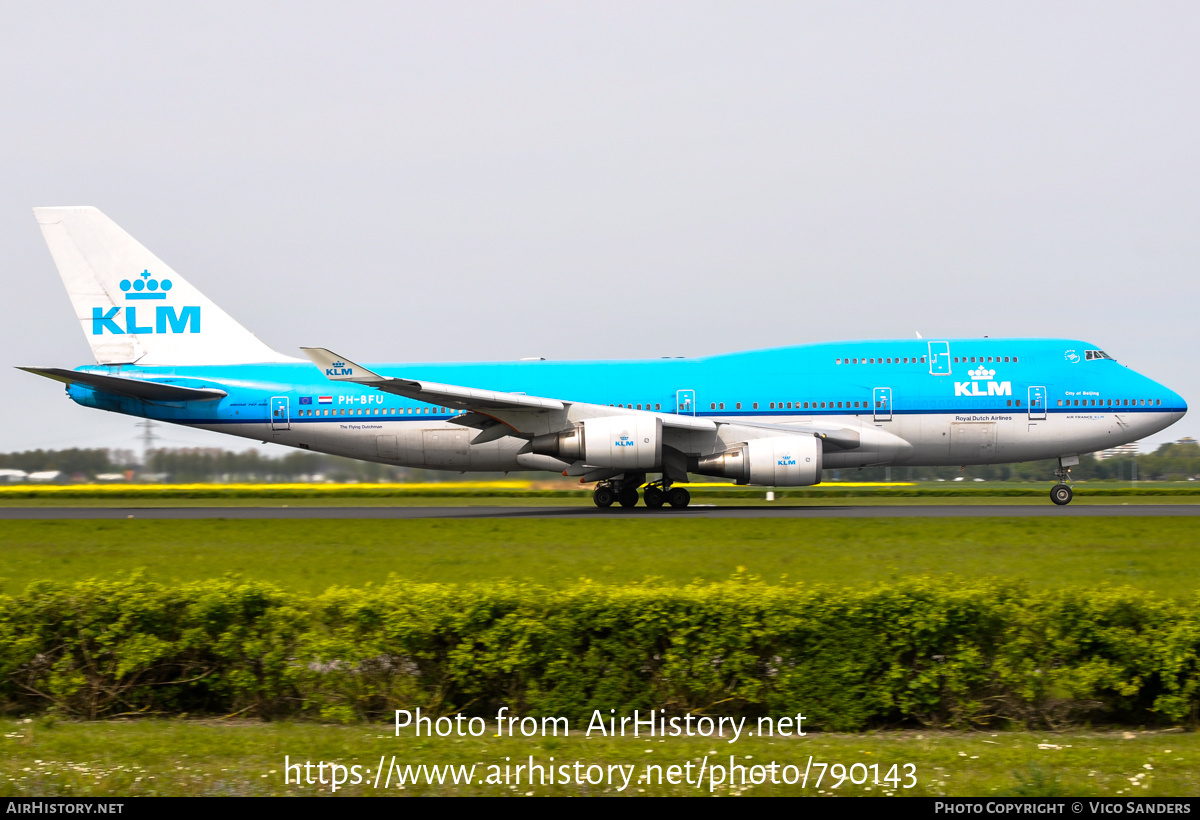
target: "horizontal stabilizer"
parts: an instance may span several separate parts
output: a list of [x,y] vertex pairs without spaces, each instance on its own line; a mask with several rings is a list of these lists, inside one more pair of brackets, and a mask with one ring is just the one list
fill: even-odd
[[68,384],[80,384],[105,392],[150,401],[176,402],[193,401],[211,401],[227,396],[225,391],[213,388],[196,388],[167,383],[47,367],[19,367],[18,369]]

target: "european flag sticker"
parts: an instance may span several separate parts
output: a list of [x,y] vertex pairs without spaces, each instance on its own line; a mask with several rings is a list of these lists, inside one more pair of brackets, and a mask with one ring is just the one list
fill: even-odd
[[312,396],[301,396],[299,399],[299,405],[312,405]]

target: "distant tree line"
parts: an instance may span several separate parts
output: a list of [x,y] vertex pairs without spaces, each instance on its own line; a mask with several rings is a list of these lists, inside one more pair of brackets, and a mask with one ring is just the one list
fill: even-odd
[[[1079,465],[1072,468],[1072,478],[1076,480],[1105,480],[1127,482],[1138,480],[1180,481],[1200,477],[1200,445],[1195,440],[1162,444],[1152,452],[1134,455],[1124,454],[1101,459],[1094,454],[1081,456]],[[967,466],[964,470],[957,467],[881,467],[825,471],[825,481],[836,477],[846,481],[883,481],[890,477],[894,481],[922,480],[931,481],[939,479],[950,481],[961,476],[968,480],[979,478],[989,481],[1052,481],[1057,459],[1009,464]]]
[[279,457],[265,455],[253,449],[241,452],[233,452],[212,448],[152,449],[147,460],[147,472],[169,475],[171,481],[184,483],[217,481],[230,482],[295,482],[299,481],[370,482],[388,482],[414,480],[415,470],[306,451],[295,451]]
[[57,470],[68,476],[77,475],[92,477],[98,474],[122,472],[138,467],[137,460],[131,450],[87,449],[72,448],[64,450],[36,450],[14,453],[0,454],[0,468],[33,472]]
[[396,467],[310,452],[297,451],[278,457],[265,455],[254,449],[236,452],[213,448],[151,449],[145,459],[138,459],[131,450],[87,449],[37,450],[0,455],[0,469],[22,470],[27,473],[58,470],[64,480],[94,479],[97,475],[134,473],[134,477],[152,475],[175,483],[214,482],[293,482],[301,481],[382,482],[438,479],[448,474]]
[[[459,479],[460,473],[397,467],[300,450],[281,456],[265,455],[253,449],[237,452],[213,448],[153,449],[142,465],[131,450],[76,449],[40,450],[0,454],[0,468],[33,472],[59,470],[67,480],[94,479],[97,475],[130,472],[143,476],[150,474],[175,483],[212,482],[294,482],[317,481],[352,482],[431,481]],[[1164,444],[1151,453],[1099,459],[1091,455],[1083,455],[1071,474],[1075,480],[1183,480],[1200,476],[1200,442],[1187,441]],[[825,471],[825,480],[862,481],[952,480],[960,476],[967,480],[1051,481],[1057,461],[1049,460],[1015,464],[967,466],[963,471],[956,467],[881,467]]]

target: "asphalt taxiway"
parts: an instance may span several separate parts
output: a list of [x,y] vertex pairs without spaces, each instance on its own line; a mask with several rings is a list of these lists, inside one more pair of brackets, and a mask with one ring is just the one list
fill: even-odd
[[696,504],[684,509],[611,508],[601,509],[591,506],[441,506],[419,507],[288,506],[88,507],[0,507],[0,520],[106,520],[123,519],[164,520],[235,519],[391,519],[622,518],[986,518],[1194,517],[1200,516],[1200,504],[1131,504],[1055,506],[1049,503],[1022,505],[805,506],[744,506]]

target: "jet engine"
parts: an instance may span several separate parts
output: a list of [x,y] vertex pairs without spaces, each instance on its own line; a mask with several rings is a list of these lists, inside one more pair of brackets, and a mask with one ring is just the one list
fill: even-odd
[[533,453],[556,457],[569,462],[580,461],[589,466],[639,470],[652,469],[662,464],[662,421],[658,417],[629,415],[585,419],[569,430],[533,437],[531,444]]
[[712,455],[700,457],[692,471],[705,475],[734,478],[738,484],[750,484],[770,486],[806,486],[821,482],[822,460],[822,445],[815,436],[784,436],[756,439],[732,449]]

